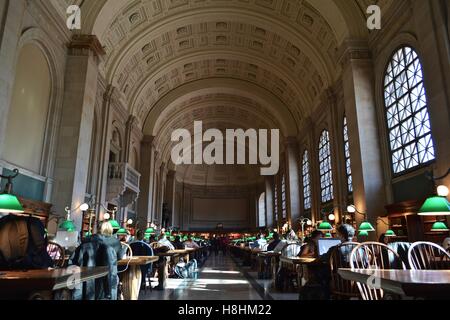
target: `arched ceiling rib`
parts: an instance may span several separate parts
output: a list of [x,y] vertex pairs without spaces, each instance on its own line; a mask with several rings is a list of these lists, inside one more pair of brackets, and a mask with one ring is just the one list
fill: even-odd
[[[205,53],[200,56],[186,57],[173,64],[169,68],[160,70],[147,78],[139,91],[130,94],[133,107],[132,112],[140,118],[146,115],[151,107],[163,96],[168,92],[184,84],[197,80],[209,78],[221,78],[238,79],[253,83],[275,94],[290,111],[298,123],[308,115],[308,109],[304,106],[311,106],[324,84],[318,74],[309,75],[304,71],[300,71],[295,81],[286,76],[284,72],[275,73],[264,67],[263,63],[257,59],[253,59],[249,56],[246,57],[223,53],[214,58],[214,55]],[[307,83],[306,88],[298,85],[301,80]]]
[[[246,130],[250,128],[259,129],[267,129],[278,128],[281,126],[275,119],[271,118],[269,113],[257,103],[252,100],[229,94],[208,94],[206,95],[200,95],[185,101],[172,108],[170,112],[166,113],[164,117],[160,117],[160,121],[154,130],[159,133],[155,136],[155,143],[157,148],[161,153],[163,161],[168,162],[173,144],[171,141],[171,134],[175,129],[184,128],[192,131],[193,127],[194,121],[203,121],[204,130],[214,128],[225,131],[227,129],[242,129]],[[285,139],[281,136],[281,140]]]
[[280,130],[285,136],[295,136],[298,131],[298,127],[294,119],[294,117],[278,98],[269,91],[258,86],[250,82],[236,79],[220,78],[211,78],[190,82],[170,91],[161,98],[156,103],[150,111],[144,123],[143,132],[148,135],[157,135],[157,124],[169,114],[173,108],[186,101],[201,96],[220,93],[236,96],[250,100],[261,107],[264,112],[276,120]]

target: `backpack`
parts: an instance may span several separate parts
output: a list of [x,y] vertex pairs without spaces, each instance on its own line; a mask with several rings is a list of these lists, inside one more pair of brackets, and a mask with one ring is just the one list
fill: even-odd
[[188,263],[180,262],[175,266],[174,271],[177,276],[182,279],[195,278],[195,275],[197,271],[198,264],[196,260],[192,258]]
[[29,269],[45,269],[53,266],[53,262],[47,251],[47,241],[44,227],[42,223],[39,219],[30,217],[21,217],[12,215],[8,215],[0,219],[0,269],[6,270]]

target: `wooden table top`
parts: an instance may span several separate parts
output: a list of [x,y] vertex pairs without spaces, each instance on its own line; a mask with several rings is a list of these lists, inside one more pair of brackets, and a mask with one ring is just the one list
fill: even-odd
[[[80,268],[76,268],[54,269],[50,270],[46,269],[23,271],[0,271],[0,291],[4,292],[12,289],[15,290],[29,290],[33,291],[44,290],[52,290],[52,291],[64,289],[77,285],[86,281],[103,277],[109,273],[108,267],[84,267]],[[75,281],[69,281],[73,279]]]
[[159,256],[134,256],[136,257],[126,258],[119,261],[118,262],[118,266],[122,266],[145,265],[152,263],[153,263],[159,260]]
[[277,257],[281,256],[281,253],[279,252],[269,251],[265,251],[267,252],[260,252],[259,251],[258,256],[265,257]]
[[373,270],[351,269],[339,269],[338,272],[344,279],[364,283],[371,277],[380,278],[380,287],[385,290],[396,294],[413,297],[439,297],[448,298],[450,295],[450,270]]
[[313,264],[318,262],[319,260],[315,258],[311,258],[293,257],[285,257],[281,256],[280,258],[280,262],[282,262],[294,264]]
[[155,253],[155,256],[161,257],[174,256],[185,254],[188,254],[189,252],[189,251],[182,249],[184,250],[172,250],[165,252],[161,252]]

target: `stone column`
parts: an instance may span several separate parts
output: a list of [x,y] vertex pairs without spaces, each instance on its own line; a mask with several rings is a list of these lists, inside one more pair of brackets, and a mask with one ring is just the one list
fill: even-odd
[[266,198],[265,197],[266,204],[266,215],[267,227],[269,228],[273,228],[275,219],[274,218],[274,207],[273,202],[274,204],[273,195],[273,177],[266,177],[265,180],[265,188]]
[[[384,187],[384,180],[377,120],[374,96],[374,78],[372,62],[369,51],[364,44],[353,43],[346,43],[341,60],[343,67],[343,82],[346,114],[348,123],[349,136],[354,192],[354,201],[358,211],[367,212],[367,216],[370,222],[375,226],[377,217],[385,211],[384,206],[386,199]],[[363,221],[363,216],[356,214],[356,220],[358,225]],[[374,233],[370,236],[375,237]]]
[[[75,208],[84,203],[89,165],[91,140],[98,76],[98,56],[104,54],[104,50],[96,37],[88,35],[75,35],[68,46],[69,50],[66,69],[65,80],[64,105],[62,112],[61,123],[55,165],[55,186],[53,194],[55,212],[64,215],[64,206]],[[72,213],[72,218],[78,230],[81,228],[82,216],[81,210]]]
[[299,152],[299,148],[297,140],[295,137],[288,137],[285,142],[286,157],[285,161],[286,171],[286,190],[287,202],[288,218],[291,222],[292,227],[295,229],[297,228],[297,221],[300,217],[301,204],[300,200],[300,191],[299,189],[300,185]]
[[101,115],[102,122],[100,130],[101,130],[101,137],[99,154],[99,158],[98,181],[96,191],[96,199],[97,205],[96,210],[98,213],[98,220],[102,219],[104,213],[104,209],[102,205],[106,203],[106,197],[108,180],[109,158],[109,154],[112,131],[111,121],[112,113],[112,102],[116,97],[115,96],[117,91],[113,86],[109,86],[106,90],[103,96],[103,99]]
[[2,159],[2,153],[7,126],[8,116],[11,102],[13,86],[14,86],[17,53],[17,48],[21,34],[23,17],[26,7],[26,0],[15,0],[13,1],[0,1],[0,159]]
[[169,213],[169,220],[168,222],[169,226],[172,226],[174,221],[174,211],[175,205],[174,207],[175,197],[175,176],[176,172],[173,170],[169,170],[167,174],[166,183],[166,188],[165,192],[164,203],[167,203],[167,209]]
[[124,157],[124,162],[129,163],[130,161],[130,155],[132,144],[131,146],[132,140],[132,132],[137,120],[134,116],[130,116],[127,121],[126,124],[125,140]]
[[138,219],[141,226],[145,225],[149,222],[153,220],[152,212],[153,202],[153,189],[154,179],[155,157],[154,136],[144,136],[144,137],[141,143],[141,152],[140,171],[141,175],[140,188],[140,195],[138,201]]

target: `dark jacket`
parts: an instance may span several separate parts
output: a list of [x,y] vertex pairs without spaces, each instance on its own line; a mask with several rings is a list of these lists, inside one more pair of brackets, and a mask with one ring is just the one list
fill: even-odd
[[74,265],[82,267],[108,266],[109,270],[108,276],[101,279],[85,281],[81,287],[75,289],[73,295],[73,300],[93,300],[98,299],[117,300],[118,279],[117,262],[123,255],[123,251],[120,243],[117,238],[94,235],[78,247],[72,256],[69,261],[69,265]]
[[275,248],[281,241],[280,239],[275,239],[277,240],[273,240],[272,243],[271,241],[267,247],[267,251],[273,251]]

